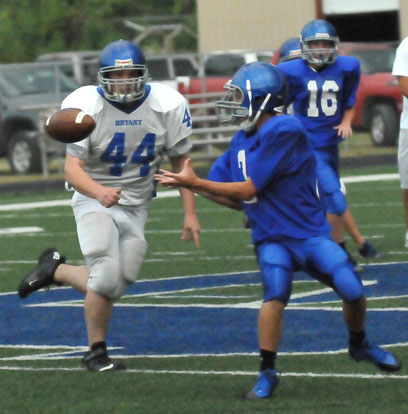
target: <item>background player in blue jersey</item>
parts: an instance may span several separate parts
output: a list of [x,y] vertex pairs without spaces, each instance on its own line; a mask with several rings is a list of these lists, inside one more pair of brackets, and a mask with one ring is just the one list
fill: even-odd
[[302,269],[307,271],[317,279],[332,287],[343,300],[345,321],[349,332],[349,355],[356,360],[367,360],[388,371],[398,370],[401,364],[393,354],[370,344],[365,337],[365,325],[366,303],[362,283],[349,261],[346,253],[329,237],[330,227],[326,221],[324,211],[316,193],[316,161],[310,141],[302,124],[295,116],[278,114],[284,104],[286,87],[284,77],[278,69],[269,63],[255,62],[243,66],[225,86],[229,91],[224,100],[216,103],[220,121],[240,120],[242,129],[233,136],[228,150],[216,160],[209,173],[210,181],[198,178],[187,159],[182,171],[177,174],[163,170],[154,177],[164,186],[186,187],[215,201],[230,207],[244,209],[251,230],[264,287],[264,296],[258,319],[259,341],[261,360],[260,372],[254,388],[247,394],[248,400],[269,397],[278,383],[275,360],[283,331],[283,311],[290,298],[293,272]]
[[[356,245],[360,254],[364,257],[374,257],[379,254],[369,241],[365,240],[360,231],[348,206],[343,215],[343,221],[342,223],[344,228],[351,237]],[[279,50],[279,63],[286,62],[295,59],[301,59],[302,55],[301,44],[299,38],[290,38],[283,42]],[[344,235],[341,231],[340,223],[337,233],[336,241],[341,245],[343,249],[347,251]],[[349,257],[356,271],[360,272],[364,271],[364,267],[358,263],[356,261],[350,254]],[[340,189],[345,196],[346,194],[346,187],[340,178]],[[287,112],[293,114],[293,102],[287,109]]]
[[[75,288],[85,295],[84,306],[89,348],[81,360],[89,371],[107,371],[124,369],[123,365],[112,360],[107,353],[107,345],[105,341],[114,303],[121,297],[128,286],[136,281],[147,249],[144,231],[149,205],[155,192],[154,174],[158,169],[163,157],[166,153],[174,170],[180,170],[191,147],[189,137],[192,127],[187,101],[177,91],[158,83],[147,84],[148,72],[142,51],[131,42],[120,40],[109,44],[101,51],[98,75],[99,86],[87,85],[72,92],[62,103],[62,108],[78,108],[93,117],[97,126],[90,136],[83,140],[67,146],[65,178],[75,188],[72,203],[80,246],[87,266],[72,266],[65,263],[65,258],[54,248],[46,250],[39,258],[38,265],[21,281],[18,293],[22,299],[37,290],[51,284],[67,284]],[[185,213],[183,239],[188,240],[194,239],[198,248],[200,227],[195,213],[194,194],[184,189],[181,193]]]
[[[289,89],[287,105],[293,103],[294,113],[302,122],[310,136],[317,161],[317,171],[320,196],[326,209],[328,220],[333,227],[332,236],[345,250],[343,228],[343,221],[347,208],[346,198],[341,189],[339,173],[339,162],[338,145],[342,140],[350,137],[352,133],[351,123],[354,115],[354,106],[360,78],[360,65],[358,59],[350,56],[338,56],[337,52],[339,40],[335,29],[329,22],[322,20],[313,20],[303,27],[300,37],[301,59],[292,59],[281,63],[277,66],[285,73]],[[358,250],[363,257],[374,257],[378,254],[370,242],[361,238],[357,238]]]

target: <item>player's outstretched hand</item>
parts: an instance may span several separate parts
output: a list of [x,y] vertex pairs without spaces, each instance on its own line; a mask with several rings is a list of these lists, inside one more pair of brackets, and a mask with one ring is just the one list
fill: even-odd
[[337,130],[339,136],[343,139],[345,139],[349,138],[352,134],[352,129],[350,125],[346,124],[341,124],[333,128]]
[[184,163],[183,169],[178,173],[176,173],[162,169],[159,170],[160,174],[155,174],[155,178],[161,186],[170,187],[183,187],[188,188],[192,187],[197,177],[191,165],[191,159],[187,158]]

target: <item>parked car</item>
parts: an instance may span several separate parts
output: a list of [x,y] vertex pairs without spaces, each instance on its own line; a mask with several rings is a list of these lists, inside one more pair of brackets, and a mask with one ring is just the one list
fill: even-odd
[[[182,94],[187,95],[215,93],[221,94],[226,91],[223,88],[225,84],[240,67],[245,64],[256,61],[263,61],[270,62],[273,58],[275,52],[269,51],[257,51],[235,50],[229,51],[217,51],[202,55],[201,57],[200,72],[199,76],[189,78],[179,82],[178,89]],[[202,98],[197,97],[189,99],[191,104],[196,104],[202,102]]]
[[236,50],[231,50],[229,51],[217,51],[204,55],[203,60],[203,65],[202,76],[213,77],[226,77],[230,78],[240,67],[247,63],[258,61],[270,62],[275,54],[273,51],[258,51]]
[[[177,80],[182,81],[187,77],[198,76],[199,70],[198,58],[196,54],[190,53],[179,53],[175,54],[146,55],[146,64],[148,68],[151,81],[157,81],[165,84],[173,88],[177,89]],[[94,50],[89,51],[75,51],[51,53],[41,55],[37,57],[37,62],[46,62],[55,64],[69,77],[74,80],[80,85],[93,84],[97,84],[97,73],[99,66],[99,57],[100,51]]]
[[99,65],[99,57],[100,51],[96,50],[90,50],[86,51],[72,51],[51,53],[43,54],[37,57],[37,62],[57,64],[60,70],[68,77],[76,81],[79,85],[96,84],[97,80],[97,73]]
[[186,82],[189,78],[198,76],[199,70],[198,55],[191,53],[182,53],[178,54],[146,55],[146,63],[149,71],[149,75],[152,82],[158,82],[166,84],[174,89],[178,89],[178,82]]
[[42,167],[42,158],[45,151],[48,155],[54,151],[62,151],[62,144],[57,143],[46,135],[43,129],[44,122],[49,115],[59,108],[63,98],[79,86],[79,85],[61,72],[45,64],[28,63],[24,64],[6,64],[0,65],[0,156],[6,156],[13,172],[20,174],[39,172]]
[[356,100],[355,111],[353,126],[356,129],[368,130],[373,144],[376,146],[388,146],[395,145],[397,142],[399,127],[399,118],[402,108],[402,96],[396,80],[392,75],[392,68],[395,57],[395,45],[387,43],[341,43],[339,49],[339,54],[353,56],[359,59],[361,66],[361,78]]

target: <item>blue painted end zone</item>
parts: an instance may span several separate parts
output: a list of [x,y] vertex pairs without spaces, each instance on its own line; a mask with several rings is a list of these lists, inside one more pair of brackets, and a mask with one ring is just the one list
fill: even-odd
[[[178,307],[174,305],[167,307],[150,306],[146,307],[115,307],[108,339],[109,346],[123,347],[117,353],[128,355],[210,353],[221,354],[238,352],[243,353],[257,352],[257,321],[258,309],[250,309],[244,302],[241,308],[227,307]],[[25,304],[41,304],[81,299],[80,295],[71,289],[57,289],[47,292],[37,292],[23,302],[14,294],[0,296],[0,345],[55,345],[86,346],[87,342],[82,307],[65,306],[61,307],[26,307]],[[287,309],[285,313],[285,331],[280,351],[290,352],[325,351],[347,348],[347,334],[341,311]],[[173,293],[178,290],[252,283],[260,283],[259,273],[212,275],[137,282],[126,294],[156,293],[161,292]],[[370,340],[377,343],[388,344],[408,342],[407,310],[369,311],[367,317],[367,330]],[[369,266],[363,277],[364,281],[377,281],[377,283],[366,288],[368,298],[377,297],[408,295],[408,264]],[[318,302],[320,307],[325,301],[336,300],[337,296],[333,292],[295,300],[291,303]],[[307,275],[297,274],[296,280],[311,280]]]

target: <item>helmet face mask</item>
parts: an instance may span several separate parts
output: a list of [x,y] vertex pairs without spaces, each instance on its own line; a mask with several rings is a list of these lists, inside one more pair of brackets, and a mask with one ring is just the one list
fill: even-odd
[[236,119],[240,120],[242,129],[249,131],[253,129],[261,113],[265,111],[276,112],[282,111],[285,100],[286,92],[286,83],[284,77],[278,69],[269,63],[261,62],[254,62],[243,66],[235,73],[233,77],[224,87],[228,92],[222,100],[216,102],[216,108],[217,116],[220,122],[230,122]]
[[334,63],[338,55],[338,48],[339,40],[335,29],[329,22],[322,20],[313,20],[306,25],[302,30],[300,37],[301,50],[302,54],[302,58],[317,67],[328,65]]
[[224,97],[222,101],[217,101],[216,106],[216,112],[218,120],[222,123],[231,122],[238,118],[248,118],[248,107],[241,106],[244,100],[244,93],[239,87],[235,85],[231,85],[231,79],[224,85],[224,89],[228,91]]
[[137,46],[130,42],[120,40],[107,45],[101,54],[100,61],[100,69],[98,72],[98,83],[102,88],[107,99],[123,104],[131,103],[143,98],[148,77],[148,72],[143,54]]

